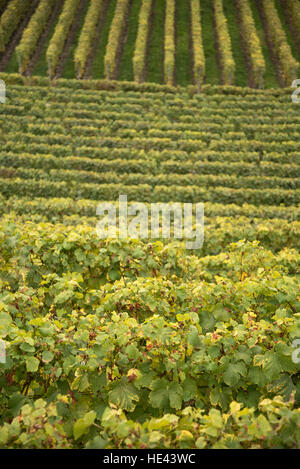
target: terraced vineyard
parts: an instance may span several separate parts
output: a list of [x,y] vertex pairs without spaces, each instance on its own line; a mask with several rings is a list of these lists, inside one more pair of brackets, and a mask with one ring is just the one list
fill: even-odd
[[235,84],[239,86],[264,87],[290,86],[299,71],[300,52],[299,43],[300,6],[299,0],[221,0],[13,0],[1,0],[0,6],[0,72],[19,72],[26,75],[47,75],[51,77],[109,79],[143,82],[152,82],[183,85],[194,84],[200,87],[203,82],[211,84]]
[[[300,1],[291,0],[0,0],[0,441],[0,448],[189,449],[218,448],[300,448],[300,198],[299,103],[291,98],[293,80],[299,78]],[[131,224],[143,201],[146,215],[140,223],[151,224],[154,203],[191,204],[205,204],[204,245],[189,250],[186,242],[191,240],[186,231],[176,238],[172,232],[151,237],[124,236],[124,222]],[[109,203],[115,207],[120,237],[98,237],[99,203]],[[125,220],[117,204],[120,196],[127,195],[129,210]],[[194,229],[198,219],[190,213]]]
[[[199,96],[196,89],[124,82],[57,80],[50,86],[47,78],[25,78],[14,74],[0,76],[7,83],[7,103],[0,105],[1,139],[0,166],[0,336],[6,345],[7,360],[0,365],[0,446],[16,448],[300,448],[300,398],[298,352],[293,341],[300,337],[299,267],[300,197],[299,107],[291,102],[290,90],[265,91],[204,85]],[[98,240],[96,207],[100,201],[116,201],[120,194],[127,194],[129,202],[205,202],[205,240],[201,250],[186,250],[184,240],[150,240],[112,239]]]

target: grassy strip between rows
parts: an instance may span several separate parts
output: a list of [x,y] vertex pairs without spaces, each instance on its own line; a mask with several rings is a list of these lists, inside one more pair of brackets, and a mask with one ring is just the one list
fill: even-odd
[[104,77],[104,58],[106,50],[106,46],[108,39],[111,24],[114,16],[117,0],[110,0],[107,5],[107,9],[106,13],[101,29],[100,36],[98,39],[98,48],[97,48],[92,68],[92,78],[97,79]]
[[153,22],[149,40],[149,46],[147,54],[147,61],[146,80],[150,82],[159,83],[163,83],[163,57],[164,35],[165,11],[165,0],[154,0],[153,7],[153,15],[152,20]]
[[128,20],[128,29],[127,38],[122,55],[121,60],[119,74],[117,79],[121,80],[134,81],[133,70],[133,63],[132,61],[134,53],[137,34],[139,21],[139,16],[141,4],[141,0],[132,0],[130,12]]
[[203,43],[205,58],[205,82],[212,85],[216,85],[221,83],[220,71],[218,67],[217,58],[217,54],[215,46],[214,26],[213,21],[213,12],[211,2],[211,0],[201,0],[200,4],[201,8],[201,19],[203,39]]
[[190,44],[190,8],[189,1],[185,0],[176,0],[176,16],[175,21],[176,43],[175,68],[175,82],[180,85],[185,86],[191,83],[191,67]]

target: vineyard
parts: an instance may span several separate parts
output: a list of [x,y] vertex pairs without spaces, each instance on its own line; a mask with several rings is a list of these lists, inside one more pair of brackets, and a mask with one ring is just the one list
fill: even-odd
[[300,4],[297,0],[195,0],[3,0],[0,3],[0,60],[0,72],[20,73],[24,75],[39,75],[53,78],[86,78],[161,83],[183,85],[193,84],[199,87],[204,83],[215,85],[220,84],[266,88],[290,86],[300,69]]
[[[8,360],[1,368],[1,416],[0,442],[10,447],[167,448],[201,448],[298,447],[300,442],[299,367],[292,359],[292,341],[300,336],[299,305],[300,154],[298,150],[299,114],[287,91],[266,91],[206,87],[201,95],[160,85],[59,80],[54,87],[47,86],[47,79],[24,79],[16,75],[2,76],[8,84],[7,101],[0,109],[1,129],[0,182],[1,212],[1,321],[0,332],[7,345]],[[187,251],[181,240],[99,240],[95,232],[97,203],[101,200],[115,201],[120,194],[127,194],[130,201],[154,202],[158,201],[205,202],[205,242],[200,252]]]
[[[19,449],[300,449],[300,196],[299,105],[292,101],[291,81],[300,77],[300,2],[292,0],[63,0],[0,0],[0,84],[5,82],[5,98],[0,105],[0,448]],[[204,244],[200,249],[187,249],[185,233],[181,238],[158,236],[154,238],[108,237],[101,240],[97,233],[99,202],[116,205],[120,195],[126,195],[131,209],[141,202],[149,211],[155,203],[205,204]]]

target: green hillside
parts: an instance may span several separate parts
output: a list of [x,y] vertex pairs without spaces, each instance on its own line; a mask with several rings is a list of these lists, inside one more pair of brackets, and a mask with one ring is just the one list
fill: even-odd
[[[188,450],[207,449],[300,449],[300,120],[297,83],[300,59],[300,0],[0,0],[0,449],[103,449],[111,451],[122,449]],[[104,453],[95,453],[99,463]]]
[[38,0],[31,2],[20,0],[12,0],[7,3],[2,1],[2,15],[0,19],[0,72],[19,72],[26,75],[49,75],[53,77],[131,80],[184,85],[201,82],[212,84],[234,84],[238,86],[265,87],[289,86],[299,71],[300,52],[299,47],[300,4],[298,0],[283,1],[279,0],[225,0],[129,0]]
[[[299,333],[300,154],[298,150],[299,121],[298,110],[287,91],[262,91],[204,86],[201,96],[189,90],[148,84],[60,80],[50,88],[45,79],[22,79],[17,75],[3,76],[8,86],[6,105],[0,107],[1,135],[0,172],[1,221],[0,226],[0,336],[7,346],[7,363],[0,365],[1,407],[0,438],[2,445],[15,448],[299,448],[299,365],[294,360],[293,342]],[[129,202],[191,202],[205,202],[205,239],[202,249],[187,250],[184,239],[98,239],[96,206],[102,201],[116,202],[120,194],[127,194]]]

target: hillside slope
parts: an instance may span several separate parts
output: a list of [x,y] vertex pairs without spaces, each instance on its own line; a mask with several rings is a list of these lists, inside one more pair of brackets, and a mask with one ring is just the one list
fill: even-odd
[[[291,102],[290,90],[257,91],[245,88],[203,86],[202,95],[194,94],[194,89],[122,82],[58,80],[51,85],[46,78],[24,78],[13,74],[0,76],[7,83],[7,102],[0,105],[1,138],[0,167],[0,337],[6,348],[6,362],[0,364],[0,445],[14,448],[300,448],[300,421],[299,352],[294,341],[300,337],[299,265],[300,197],[299,107]],[[185,239],[98,239],[96,206],[105,200],[116,203],[120,194],[127,195],[129,202],[156,202],[205,203],[205,237],[202,249],[186,250]]]
[[115,79],[128,81],[165,83],[185,86],[192,83],[199,86],[203,83],[248,86],[255,88],[266,88],[290,86],[293,79],[298,78],[300,57],[299,40],[300,0],[90,0],[37,0],[33,2],[21,0],[0,3],[0,72],[19,73],[26,75],[48,75],[53,78],[72,78]]

